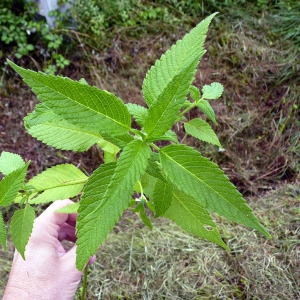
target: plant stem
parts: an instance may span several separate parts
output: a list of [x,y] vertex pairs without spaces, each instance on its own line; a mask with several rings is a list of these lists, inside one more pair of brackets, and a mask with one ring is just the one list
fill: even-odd
[[81,300],[85,300],[86,298],[86,294],[87,282],[88,268],[88,264],[87,264],[84,269],[83,279],[83,283],[81,296]]

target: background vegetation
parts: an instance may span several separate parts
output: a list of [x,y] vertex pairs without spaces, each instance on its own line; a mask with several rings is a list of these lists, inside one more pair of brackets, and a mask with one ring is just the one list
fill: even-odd
[[[0,150],[17,152],[27,160],[31,159],[30,177],[55,164],[71,161],[89,174],[102,162],[102,153],[95,147],[82,154],[73,154],[52,149],[31,138],[24,130],[22,119],[33,107],[37,100],[4,61],[8,58],[22,66],[70,77],[78,80],[83,77],[91,84],[115,93],[125,100],[142,104],[141,88],[143,79],[148,69],[165,50],[205,16],[218,10],[220,14],[213,20],[206,44],[207,51],[196,77],[196,84],[200,87],[213,81],[220,81],[226,89],[222,100],[215,103],[216,116],[219,124],[215,128],[225,152],[186,137],[183,128],[176,129],[180,137],[218,163],[247,199],[269,229],[274,238],[268,242],[249,229],[238,228],[233,224],[223,232],[223,237],[232,250],[231,255],[214,246],[189,236],[170,223],[162,222],[151,232],[143,228],[134,215],[125,215],[98,255],[98,261],[92,268],[90,275],[89,298],[95,299],[297,299],[300,274],[299,221],[300,187],[299,182],[300,138],[300,74],[300,1],[266,0],[147,1],[121,0],[112,1],[80,0],[66,13],[54,12],[57,17],[57,25],[51,32],[43,18],[36,16],[37,9],[21,0],[5,0],[0,3],[0,58],[1,62],[0,85],[1,90],[0,107]],[[9,270],[13,249],[8,246],[8,253],[1,253],[1,277],[3,287]]]

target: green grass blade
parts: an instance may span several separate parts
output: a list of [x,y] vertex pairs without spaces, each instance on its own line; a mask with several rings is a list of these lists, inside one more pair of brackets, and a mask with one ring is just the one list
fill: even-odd
[[24,251],[25,253],[25,248],[27,244],[32,231],[34,219],[35,219],[35,213],[33,208],[28,204],[27,204],[24,209],[19,210],[15,212],[12,218],[10,225],[10,230],[12,238],[13,241],[16,248],[23,258],[25,261]]
[[131,123],[130,115],[126,107],[121,100],[114,95],[106,91],[78,82],[72,81],[71,79],[62,77],[49,75],[42,73],[24,69],[8,61],[10,65],[17,73],[21,75],[24,81],[31,87],[33,91],[44,104],[64,119],[71,123],[84,128],[102,133],[107,133],[111,135],[120,135],[129,131]]
[[163,169],[171,182],[180,190],[188,194],[197,200],[203,207],[226,217],[230,220],[240,223],[257,230],[268,237],[271,237],[265,229],[259,222],[252,212],[251,208],[247,206],[246,202],[234,186],[216,164],[212,163],[209,159],[202,157],[200,153],[196,151],[192,148],[184,145],[170,145],[161,149],[160,154]]
[[219,233],[216,225],[212,219],[209,212],[204,208],[203,208],[199,202],[189,195],[183,192],[178,190],[173,190],[173,196],[170,207],[168,209],[164,214],[164,216],[175,222],[178,225],[185,230],[201,238],[206,239],[221,246],[222,247],[227,250],[230,251],[228,247],[222,240]]
[[29,197],[29,204],[36,204],[45,203],[57,200],[63,200],[61,199],[71,198],[78,195],[82,190],[88,178],[85,174],[73,165],[71,164],[64,164],[62,165],[57,165],[46,170],[34,177],[29,181],[27,185],[34,188],[34,193],[37,193],[36,197]]
[[24,166],[12,172],[5,177],[4,178],[0,183],[0,206],[7,206],[11,204],[17,196],[18,192],[21,188],[23,184],[26,174],[26,172],[30,162],[27,162]]
[[117,221],[122,213],[127,207],[133,193],[135,184],[145,172],[151,152],[150,147],[140,140],[134,140],[125,147],[118,160],[117,164],[113,163],[105,164],[95,171],[87,183],[80,203],[79,212],[77,223],[78,238],[77,243],[77,258],[76,265],[79,270],[81,270],[90,257],[95,253]]

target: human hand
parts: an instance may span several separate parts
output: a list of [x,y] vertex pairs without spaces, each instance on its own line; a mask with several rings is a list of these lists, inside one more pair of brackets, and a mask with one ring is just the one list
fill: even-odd
[[56,213],[55,211],[69,204],[74,203],[70,200],[62,200],[53,202],[34,222],[33,230],[25,251],[25,262],[17,250],[15,252],[12,267],[3,300],[16,299],[41,299],[56,300],[73,299],[82,276],[82,272],[78,271],[75,264],[76,260],[76,244],[69,251],[65,250],[61,243],[64,239],[75,243],[76,239],[75,232],[76,218],[77,214],[69,214]]

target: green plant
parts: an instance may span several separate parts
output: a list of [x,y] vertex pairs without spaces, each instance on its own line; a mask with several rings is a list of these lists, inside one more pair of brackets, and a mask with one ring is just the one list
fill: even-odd
[[[0,158],[0,170],[5,176],[0,183],[0,206],[4,207],[16,202],[23,208],[17,211],[12,218],[10,231],[16,247],[23,256],[26,245],[30,236],[33,220],[31,205],[80,196],[80,201],[59,211],[69,213],[78,211],[77,228],[77,268],[81,270],[89,259],[99,248],[126,208],[136,211],[148,227],[152,227],[150,216],[147,212],[147,207],[153,212],[155,217],[167,217],[189,232],[219,245],[228,250],[209,212],[214,212],[236,222],[257,230],[268,237],[271,237],[254,215],[240,194],[218,166],[203,156],[195,149],[179,142],[175,133],[172,129],[175,123],[182,123],[187,133],[203,141],[222,147],[211,126],[202,119],[198,118],[188,121],[184,115],[192,109],[199,108],[212,122],[216,123],[215,114],[209,102],[222,96],[223,86],[218,83],[203,86],[201,92],[192,84],[199,61],[205,52],[203,47],[208,27],[215,13],[200,23],[161,57],[149,71],[144,81],[142,89],[147,108],[131,103],[125,105],[118,97],[106,91],[88,85],[84,79],[76,82],[69,79],[24,69],[9,61],[10,66],[19,73],[37,95],[41,101],[25,119],[25,126],[30,134],[45,143],[59,149],[77,151],[84,151],[96,144],[103,150],[105,162],[89,177],[72,164],[57,165],[24,182],[29,162],[25,163],[22,158],[15,154],[3,152]],[[3,218],[0,218],[0,242],[5,246],[6,233]],[[132,116],[138,125],[137,129],[132,127]]]
[[[38,9],[35,3],[33,2],[20,1],[20,3],[15,4],[12,0],[8,0],[0,4],[0,39],[6,46],[2,46],[4,51],[8,52],[7,47],[13,46],[14,50],[14,56],[19,59],[27,55],[33,55],[33,51],[37,50],[39,55],[46,58],[46,63],[44,67],[45,72],[52,74],[57,72],[58,68],[63,69],[71,63],[59,52],[63,45],[63,35],[54,31],[51,31],[44,19],[36,20],[36,14],[38,13]],[[18,4],[18,11],[16,14],[14,6]],[[56,13],[57,18],[62,17],[59,13]],[[34,46],[39,43],[38,47]]]

